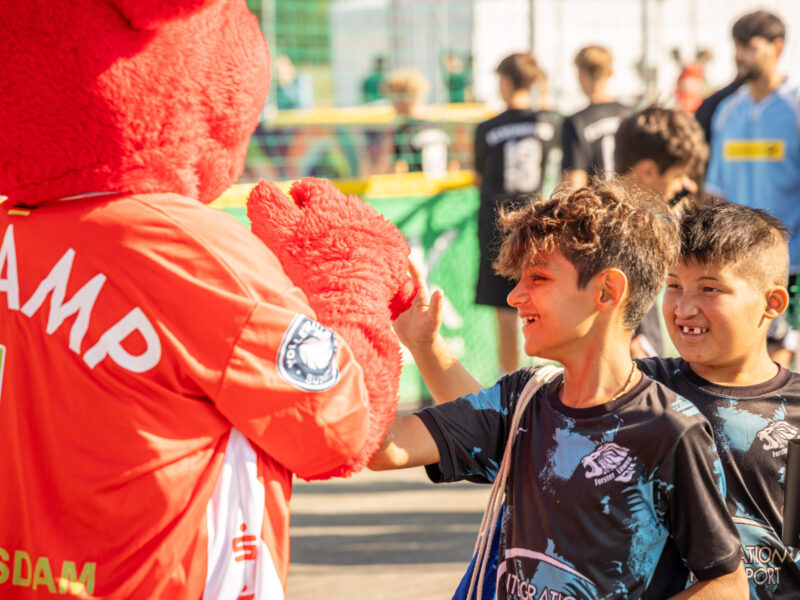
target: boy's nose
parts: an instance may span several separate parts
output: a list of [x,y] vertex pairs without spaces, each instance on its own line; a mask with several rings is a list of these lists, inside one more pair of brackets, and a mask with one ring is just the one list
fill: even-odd
[[518,283],[509,293],[507,297],[507,304],[513,307],[517,308],[525,302],[527,295],[521,288],[520,283]]
[[675,304],[674,310],[673,312],[676,317],[681,318],[686,318],[696,316],[699,311],[696,303],[688,296],[684,294]]

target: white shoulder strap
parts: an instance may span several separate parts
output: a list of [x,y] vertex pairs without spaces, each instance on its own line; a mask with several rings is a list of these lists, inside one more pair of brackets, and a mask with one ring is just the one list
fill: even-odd
[[473,592],[477,587],[477,598],[481,600],[483,592],[483,582],[490,551],[490,546],[495,532],[498,514],[503,500],[509,468],[512,449],[521,420],[530,401],[542,385],[550,381],[563,372],[563,368],[547,365],[537,369],[533,376],[524,387],[516,406],[509,427],[508,438],[501,463],[494,481],[477,539],[475,550],[476,562],[472,574],[467,599],[472,600]]

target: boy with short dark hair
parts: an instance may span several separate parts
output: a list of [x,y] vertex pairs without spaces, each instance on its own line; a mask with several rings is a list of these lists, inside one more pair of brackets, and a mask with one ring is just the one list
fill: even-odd
[[[505,237],[496,264],[500,272],[520,279],[508,298],[522,322],[526,354],[561,362],[565,373],[540,389],[526,409],[512,453],[498,568],[498,598],[639,598],[747,598],[738,537],[718,488],[721,473],[708,422],[690,405],[659,384],[641,376],[630,357],[630,335],[660,289],[665,271],[674,261],[677,245],[676,228],[658,201],[613,183],[593,181],[587,189],[558,189],[548,201],[534,202],[502,216]],[[375,470],[425,465],[433,481],[492,481],[503,454],[508,427],[521,391],[532,376],[531,369],[514,372],[486,390],[466,373],[438,335],[441,293],[429,297],[423,287],[411,308],[396,324],[397,333],[410,350],[438,406],[395,420],[380,450],[369,465]],[[681,592],[689,566],[701,581]]]
[[631,115],[622,121],[615,137],[615,166],[617,174],[631,179],[639,186],[670,201],[685,187],[696,192],[696,185],[708,162],[709,152],[701,127],[693,116],[685,112],[656,106],[651,106]]
[[766,348],[769,323],[783,313],[788,303],[787,284],[789,269],[788,232],[779,220],[764,211],[729,203],[716,203],[687,211],[681,222],[681,260],[669,270],[663,308],[668,331],[681,355],[680,359],[647,359],[637,363],[644,372],[695,404],[712,424],[727,486],[726,499],[744,546],[745,566],[753,599],[797,599],[800,588],[800,539],[792,549],[782,543],[784,485],[788,439],[800,436],[800,375],[778,366],[770,357]]
[[[788,228],[790,235],[790,271],[795,281],[800,267],[800,83],[784,76],[778,65],[785,46],[786,28],[779,17],[762,9],[739,17],[732,29],[738,74],[745,84],[720,103],[713,116],[711,156],[705,190],[710,194],[732,202],[770,211]],[[790,366],[797,350],[800,332],[780,318],[775,321],[773,358],[785,366]]]
[[[657,106],[650,106],[625,118],[620,125],[615,137],[615,164],[618,173],[633,184],[672,203],[684,191],[697,191],[696,182],[705,168],[709,152],[699,125],[691,115],[684,112]],[[632,353],[635,358],[644,358],[648,356],[659,356],[663,354],[663,339],[658,306],[654,306],[645,316],[636,331],[632,343]]]

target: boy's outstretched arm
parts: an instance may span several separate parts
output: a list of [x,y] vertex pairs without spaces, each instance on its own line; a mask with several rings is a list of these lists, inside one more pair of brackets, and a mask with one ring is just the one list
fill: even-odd
[[405,416],[397,415],[391,425],[379,449],[370,460],[367,466],[370,470],[377,471],[421,466],[438,463],[441,459],[439,451],[433,437],[421,419],[415,415]]
[[484,387],[472,377],[455,356],[439,333],[442,320],[441,316],[443,295],[440,290],[430,293],[419,271],[413,263],[409,261],[409,271],[418,288],[418,292],[414,299],[410,308],[399,316],[394,323],[394,328],[400,340],[409,350],[414,358],[417,367],[434,400],[438,404],[480,391]]
[[[419,371],[436,403],[440,404],[481,390],[482,386],[467,371],[454,355],[440,335],[442,300],[442,291],[430,293],[418,269],[409,260],[409,271],[418,291],[410,308],[399,316],[394,323],[394,328],[400,340],[411,352]],[[370,470],[383,470],[421,466],[441,462],[440,453],[432,435],[419,417],[397,415],[380,447],[367,465]]]
[[744,566],[740,563],[739,567],[733,572],[705,581],[699,581],[675,596],[670,600],[717,600],[723,598],[727,600],[749,600],[749,586],[747,577],[744,570]]

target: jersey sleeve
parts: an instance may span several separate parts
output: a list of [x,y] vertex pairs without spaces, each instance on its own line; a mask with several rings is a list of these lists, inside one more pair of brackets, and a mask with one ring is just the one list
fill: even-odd
[[709,424],[705,422],[697,422],[684,432],[662,462],[656,477],[659,508],[663,513],[667,526],[685,565],[694,573],[698,580],[707,580],[733,572],[742,561],[741,542],[724,500],[724,478]]
[[366,439],[368,423],[367,394],[361,369],[347,346],[335,333],[316,322],[301,293],[295,288],[288,288],[281,305],[261,300],[256,303],[233,346],[218,393],[213,397],[217,409],[254,444],[301,478],[309,478],[329,471],[343,464],[358,452]]
[[576,128],[572,119],[568,117],[564,119],[561,132],[562,146],[562,171],[579,170],[588,172],[591,157],[588,149],[585,144],[579,137]]
[[502,381],[493,386],[456,400],[423,410],[418,415],[429,430],[437,445],[441,459],[439,463],[425,467],[429,477],[434,483],[468,480],[480,483],[491,483],[495,478],[505,447],[509,414],[514,412],[508,405]]

